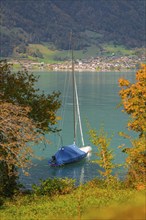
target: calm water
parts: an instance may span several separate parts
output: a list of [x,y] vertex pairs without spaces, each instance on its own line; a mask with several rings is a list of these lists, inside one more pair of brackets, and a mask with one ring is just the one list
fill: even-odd
[[[128,116],[120,111],[122,110],[116,107],[120,103],[120,98],[118,94],[119,90],[118,83],[118,79],[121,77],[128,79],[133,83],[135,79],[135,72],[121,73],[112,73],[77,72],[76,75],[81,115],[85,144],[92,146],[92,154],[90,157],[83,161],[58,168],[53,168],[48,166],[48,159],[56,152],[59,147],[60,138],[57,134],[53,135],[47,135],[47,138],[52,142],[45,147],[43,143],[42,143],[34,148],[37,155],[42,157],[42,160],[34,160],[34,166],[31,168],[29,177],[20,176],[20,180],[29,188],[32,183],[38,183],[40,178],[45,179],[48,177],[63,177],[74,178],[77,180],[77,184],[85,182],[92,179],[98,175],[99,166],[90,162],[96,158],[95,153],[97,148],[91,144],[87,133],[88,129],[86,123],[88,121],[92,128],[99,129],[103,125],[109,136],[113,135],[110,148],[113,150],[115,157],[115,163],[123,163],[125,159],[125,156],[118,147],[120,144],[129,144],[126,140],[118,136],[118,131],[123,131],[127,132],[126,125],[127,124]],[[58,114],[63,116],[63,120],[58,126],[63,128],[61,134],[62,140],[64,145],[73,143],[73,128],[72,105],[72,91],[70,83],[71,73],[61,72],[37,72],[35,74],[40,76],[37,86],[46,93],[50,93],[53,91],[62,91],[61,99],[65,101],[66,105],[61,108],[58,112]],[[119,172],[121,177],[124,175],[125,171],[123,169],[114,171]],[[78,138],[78,144],[80,147],[80,141]],[[62,114],[62,110],[64,110],[64,116]]]

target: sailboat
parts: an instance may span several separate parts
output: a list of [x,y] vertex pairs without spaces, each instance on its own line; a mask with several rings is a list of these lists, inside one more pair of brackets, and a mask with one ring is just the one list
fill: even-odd
[[[72,144],[65,146],[61,146],[59,149],[52,157],[48,162],[50,166],[60,166],[71,163],[80,161],[87,157],[87,155],[89,155],[91,151],[91,147],[89,146],[85,146],[84,141],[82,127],[81,121],[79,104],[77,87],[76,80],[75,72],[74,70],[74,66],[73,49],[72,51],[72,76],[73,98],[73,113],[74,131],[74,135],[73,144]],[[76,144],[76,132],[77,134],[76,127],[76,122],[78,119],[80,132],[81,136],[81,139],[83,147],[79,148]]]

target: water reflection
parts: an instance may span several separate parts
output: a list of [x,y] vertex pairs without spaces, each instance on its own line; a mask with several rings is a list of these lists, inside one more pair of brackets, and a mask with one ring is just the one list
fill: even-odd
[[98,171],[100,168],[98,164],[94,164],[89,160],[91,159],[87,158],[83,160],[82,161],[66,165],[59,167],[51,167],[48,165],[48,161],[46,159],[41,161],[35,160],[34,163],[33,167],[30,170],[30,176],[27,177],[25,176],[21,173],[20,177],[20,181],[23,183],[26,188],[31,189],[31,186],[33,183],[38,184],[40,179],[42,179],[44,180],[48,178],[55,178],[53,177],[62,178],[71,178],[76,180],[76,185],[78,185],[82,183],[84,183],[98,176],[99,176]]

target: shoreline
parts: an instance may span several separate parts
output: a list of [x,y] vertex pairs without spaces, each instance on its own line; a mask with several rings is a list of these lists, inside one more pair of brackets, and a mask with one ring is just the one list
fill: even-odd
[[[146,57],[144,56],[141,57],[135,56],[134,57],[128,56],[115,57],[111,56],[112,57],[97,57],[85,60],[75,60],[74,63],[74,70],[78,72],[88,72],[86,71],[95,72],[126,72],[135,71],[139,68],[142,63],[146,63]],[[26,69],[29,71],[72,71],[72,62],[70,61],[66,61],[62,63],[47,63],[35,61],[25,60],[15,59],[11,59],[8,63],[12,64],[14,69]]]
[[[118,72],[116,73],[127,72],[125,73],[131,72],[135,72],[138,70],[136,69],[130,69],[126,70],[128,69],[114,70],[99,70],[83,69],[76,69],[73,71],[78,72],[90,72],[97,73],[108,72],[106,73],[115,72],[115,73]],[[28,71],[35,72],[45,72],[43,71],[48,72],[70,72],[73,70],[69,69],[56,69],[58,70],[54,69],[56,70],[52,69],[45,69],[47,68],[42,69],[36,68],[37,69],[29,68],[28,69],[26,68],[13,68],[14,71],[18,71],[24,69],[22,70],[26,69]]]
[[[39,68],[34,68],[18,67],[13,67],[14,72],[15,71],[24,70],[26,69],[27,71],[36,72],[45,72],[43,71],[50,72],[72,72],[72,69],[68,68],[70,69],[65,68],[65,69],[60,68],[59,70],[59,68],[55,69],[41,68],[37,67]],[[90,69],[83,69],[75,68],[74,71],[77,72],[97,72],[95,73],[100,72],[108,72],[106,73],[115,72],[119,73],[122,72],[136,72],[138,69],[139,68],[123,69],[118,70],[116,69],[112,69],[110,70],[106,69],[102,70]]]

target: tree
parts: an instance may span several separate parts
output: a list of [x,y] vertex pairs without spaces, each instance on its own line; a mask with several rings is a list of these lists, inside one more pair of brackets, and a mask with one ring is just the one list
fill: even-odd
[[105,180],[108,185],[112,179],[113,181],[114,179],[112,173],[113,169],[119,166],[113,163],[114,158],[112,150],[109,149],[110,144],[111,140],[111,138],[109,138],[107,134],[102,127],[99,131],[97,131],[94,129],[89,129],[89,136],[92,143],[96,146],[97,146],[97,150],[96,155],[98,159],[97,158],[94,162],[98,163],[103,170],[104,171],[99,171],[101,175]]
[[122,100],[122,104],[124,108],[123,111],[131,115],[131,120],[128,124],[129,129],[133,130],[137,132],[140,132],[140,136],[142,135],[146,135],[146,66],[144,63],[141,67],[141,68],[136,74],[136,82],[133,84],[131,84],[128,80],[124,79],[119,79],[119,84],[121,88],[121,89],[120,93],[119,93]]
[[56,111],[60,108],[61,104],[61,103],[58,98],[59,98],[60,92],[54,92],[50,95],[46,95],[42,92],[41,94],[39,90],[35,88],[35,84],[38,80],[38,77],[34,76],[34,74],[30,74],[27,70],[15,72],[12,71],[11,67],[10,63],[9,65],[6,61],[1,61],[0,64],[0,100],[23,106],[29,106],[30,108],[29,117],[33,119],[34,121],[38,122],[37,127],[45,131],[56,131],[56,129],[51,125],[55,125],[57,122]]
[[128,180],[133,184],[139,186],[139,184],[141,184],[145,183],[146,165],[146,147],[145,149],[146,143],[146,64],[142,64],[140,69],[136,74],[136,82],[132,85],[128,80],[124,79],[119,79],[119,84],[121,88],[120,93],[121,98],[123,107],[124,107],[123,111],[127,113],[131,116],[131,118],[128,124],[128,128],[133,131],[138,132],[139,136],[136,140],[132,139],[131,138],[132,147],[124,150],[128,155],[127,159],[127,163],[129,170],[128,176]]
[[59,92],[55,93],[54,91],[52,95],[46,95],[35,88],[35,83],[37,79],[33,74],[29,74],[26,70],[22,71],[19,71],[16,73],[11,70],[11,65],[5,61],[1,61],[0,64],[0,154],[0,175],[1,179],[0,184],[0,192],[6,195],[11,195],[16,187],[16,180],[18,176],[17,172],[17,168],[25,169],[28,165],[33,152],[29,144],[42,140],[44,132],[54,132],[58,129],[53,127],[57,122],[56,112],[61,104],[59,100]]
[[1,139],[0,146],[0,162],[1,160],[0,167],[0,193],[2,194],[11,195],[11,193],[17,184],[15,182],[17,176],[17,172],[16,167],[21,168],[25,171],[26,166],[28,169],[28,164],[30,164],[30,159],[33,155],[33,150],[32,152],[31,146],[32,142],[37,142],[43,139],[43,137],[36,129],[37,125],[34,121],[27,116],[30,110],[28,107],[22,107],[15,105],[11,103],[4,103],[0,103],[0,141]]

